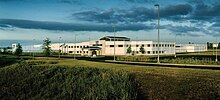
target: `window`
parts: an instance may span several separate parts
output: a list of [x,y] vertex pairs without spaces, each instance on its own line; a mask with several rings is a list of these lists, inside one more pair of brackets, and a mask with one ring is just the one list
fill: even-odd
[[150,51],[147,51],[148,54],[150,54]]
[[158,47],[157,43],[155,46]]
[[167,47],[166,43],[165,46],[166,47]]
[[85,53],[85,51],[82,52]]
[[73,53],[73,51],[69,51],[69,53]]
[[76,48],[76,46],[73,47]]
[[158,51],[156,51],[156,54],[158,54]]
[[148,44],[147,47],[150,47],[150,44]]
[[68,47],[71,48],[71,46]]
[[155,51],[153,51],[153,54],[155,54]]
[[142,44],[142,47],[144,47],[144,44]]
[[159,47],[161,47],[161,44],[159,44]]
[[140,52],[136,51],[136,55],[137,54]]
[[164,47],[164,44],[162,44],[162,47]]
[[79,46],[76,47],[79,48]]
[[79,53],[79,51],[76,52]]
[[70,47],[73,48],[73,46]]
[[110,47],[114,47],[114,45],[110,45]]
[[139,47],[139,45],[136,45],[136,47]]
[[79,47],[82,48],[82,46]]
[[118,47],[123,47],[123,45],[118,45]]
[[88,53],[88,51],[85,52]]
[[153,47],[155,47],[155,44],[153,44]]
[[129,47],[129,45],[126,45],[126,47]]

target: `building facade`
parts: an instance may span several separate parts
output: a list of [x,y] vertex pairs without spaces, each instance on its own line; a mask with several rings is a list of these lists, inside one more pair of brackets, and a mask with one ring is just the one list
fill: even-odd
[[[77,54],[85,56],[107,55],[132,55],[130,54],[137,55],[157,55],[159,52],[159,54],[164,55],[171,55],[175,54],[175,43],[173,42],[160,42],[160,46],[159,44],[160,49],[158,53],[158,45],[157,42],[149,41],[131,41],[129,38],[125,37],[118,37],[106,36],[101,38],[97,41],[93,41],[77,43],[61,43],[51,44],[51,49],[56,52],[60,52],[70,54]],[[130,46],[132,52],[131,53],[127,53],[127,51]],[[141,53],[140,48],[144,48],[142,50],[146,51]]]
[[207,44],[176,44],[176,51],[177,53],[186,52],[203,52],[209,50],[207,48]]

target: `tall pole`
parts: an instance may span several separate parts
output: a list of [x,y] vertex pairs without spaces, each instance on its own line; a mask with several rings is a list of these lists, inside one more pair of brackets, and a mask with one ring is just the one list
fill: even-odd
[[175,34],[175,45],[174,49],[175,47],[174,51],[175,49],[175,53],[174,57],[176,58],[176,40],[177,34]]
[[60,43],[61,37],[59,37],[59,60],[60,58]]
[[158,53],[157,51],[158,54],[157,63],[160,63],[159,59],[160,61],[159,56],[160,47],[159,49],[160,44],[159,46],[160,42],[160,9],[159,4],[155,4],[154,6],[158,7],[158,46],[157,44],[158,48]]
[[218,61],[217,56],[217,49],[218,45],[217,40],[217,36],[216,38],[216,61],[215,59],[216,63]]
[[35,39],[33,39],[33,59],[34,57],[34,53],[35,49],[34,51],[34,45]]
[[75,34],[74,47],[74,60],[76,60],[76,34]]
[[114,30],[114,62],[116,57],[115,56],[115,26],[113,26]]

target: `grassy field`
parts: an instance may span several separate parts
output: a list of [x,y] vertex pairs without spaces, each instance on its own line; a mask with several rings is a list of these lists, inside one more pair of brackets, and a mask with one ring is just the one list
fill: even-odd
[[122,71],[118,71],[107,69],[79,67],[71,67],[58,65],[53,61],[23,61],[18,64],[16,64],[6,67],[0,69],[0,99],[38,99],[36,100],[44,99],[72,99],[76,100],[83,99],[87,100],[102,99],[123,99],[132,100],[137,98],[137,91],[135,83],[132,81],[134,80],[131,74]]
[[[64,59],[64,58],[59,60],[56,58],[41,58],[39,57],[34,60],[26,60],[26,64],[27,63],[34,66],[31,67],[43,68],[48,67],[52,68],[54,67],[61,66],[65,66],[65,68],[79,68],[77,67],[84,68],[93,68],[101,70],[108,70],[115,72],[125,73],[126,75],[130,75],[134,77],[130,80],[136,84],[134,85],[137,90],[138,95],[137,96],[138,99],[194,99],[220,99],[220,71],[218,70],[197,69],[183,68],[158,67],[154,66],[138,66],[130,65],[112,64],[101,62],[94,62],[82,60]],[[64,72],[60,72],[61,75]],[[119,77],[124,75],[120,75],[117,77]],[[0,84],[4,84],[4,81],[3,83]],[[6,68],[5,66],[4,69]]]
[[[177,54],[177,57],[174,57],[174,55],[160,55],[160,62],[163,63],[181,64],[188,64],[205,65],[219,65],[220,63],[220,57],[218,56],[218,62],[216,62],[216,56],[214,51],[214,56],[212,51],[208,51],[206,52],[189,53],[181,53]],[[139,62],[145,62],[156,63],[157,61],[157,56],[117,56],[116,60],[120,61],[124,61]],[[219,50],[218,54],[219,56],[220,55],[220,51]]]

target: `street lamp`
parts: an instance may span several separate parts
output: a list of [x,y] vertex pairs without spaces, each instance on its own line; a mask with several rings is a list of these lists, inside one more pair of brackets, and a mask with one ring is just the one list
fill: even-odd
[[74,47],[74,60],[76,60],[76,38],[77,34],[75,34]]
[[218,46],[217,37],[216,38],[216,61],[215,59],[216,63],[218,61],[217,56],[217,50]]
[[158,48],[158,53],[157,51],[158,54],[157,63],[160,63],[159,58],[159,53],[160,47],[159,49],[160,44],[159,46],[160,42],[160,33],[159,35],[160,31],[160,8],[159,4],[155,4],[154,6],[158,7],[158,46],[157,44]]
[[61,37],[59,37],[59,60],[60,58],[60,45]]
[[175,53],[174,57],[176,58],[176,40],[177,34],[175,34],[175,45],[174,49],[175,47],[174,51],[175,49]]
[[115,26],[112,26],[114,30],[114,62],[115,60]]
[[35,39],[33,39],[33,57],[34,59],[34,54],[35,50],[34,45]]

